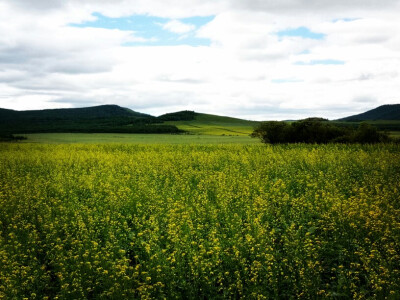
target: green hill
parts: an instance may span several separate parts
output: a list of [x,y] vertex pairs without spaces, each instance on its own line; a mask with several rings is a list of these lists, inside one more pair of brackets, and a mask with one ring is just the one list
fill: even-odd
[[[180,111],[166,114],[156,117],[116,105],[102,105],[92,107],[19,111],[0,108],[0,135],[5,136],[12,134],[45,133],[164,133],[181,133],[185,132],[191,134],[224,136],[249,136],[260,122],[216,115],[199,113],[192,111]],[[359,122],[366,121],[381,130],[396,132],[400,130],[400,104],[384,105],[364,113],[333,121],[336,125],[357,127]]]
[[344,118],[338,120],[340,121],[363,121],[386,120],[400,120],[400,104],[392,104],[390,105],[383,105],[371,110],[367,111],[363,113],[351,116]]
[[127,117],[142,118],[151,117],[148,115],[136,112],[127,108],[124,108],[117,105],[102,105],[100,106],[77,108],[48,109],[40,110],[33,110],[19,111],[4,109],[0,109],[0,119],[3,121],[15,121],[44,120],[48,121],[51,120],[69,120],[73,121],[76,120],[89,119],[104,118]]
[[260,123],[256,121],[251,121],[230,117],[186,111],[163,115],[157,118],[161,120],[168,119],[164,123],[178,127],[180,129],[193,134],[211,135],[240,136],[252,134],[254,128]]
[[59,132],[72,133],[76,132],[97,133],[176,133],[183,132],[173,125],[157,124],[155,117],[115,105],[101,105],[101,106],[77,108],[18,111],[5,109],[0,109],[0,135],[32,133],[55,133]]
[[194,120],[198,113],[197,113],[193,111],[189,111],[185,110],[187,111],[182,111],[164,114],[158,117],[157,116],[157,120],[164,122],[165,121],[189,121]]
[[157,117],[141,113],[115,105],[103,105],[93,107],[18,111],[6,109],[0,109],[0,135],[38,133],[152,133],[181,133],[186,132],[191,134],[237,136],[243,136],[251,134],[254,128],[259,122],[243,120],[241,119],[215,115],[198,113],[193,111],[182,111],[165,114]]

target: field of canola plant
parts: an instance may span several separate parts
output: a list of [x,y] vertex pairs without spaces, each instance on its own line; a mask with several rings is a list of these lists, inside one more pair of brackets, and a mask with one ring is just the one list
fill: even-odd
[[0,144],[0,299],[235,299],[243,297],[253,299],[377,298],[400,299],[400,145],[351,146],[343,145],[143,145],[125,144],[68,145]]

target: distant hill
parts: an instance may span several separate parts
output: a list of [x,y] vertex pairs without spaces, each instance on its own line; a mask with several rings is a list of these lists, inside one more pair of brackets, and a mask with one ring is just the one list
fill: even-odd
[[138,112],[116,105],[102,105],[93,107],[35,110],[20,111],[5,109],[0,109],[0,135],[6,136],[11,134],[72,132],[101,133],[181,133],[215,135],[247,135],[251,134],[254,128],[259,122],[251,121],[230,117],[199,113],[192,111],[181,111],[169,113],[156,117]]
[[111,133],[179,133],[184,132],[173,125],[159,124],[155,124],[157,121],[155,117],[115,105],[102,105],[93,107],[37,110],[18,111],[6,109],[0,109],[0,135],[31,133],[64,132]]
[[117,105],[102,105],[98,106],[79,108],[43,109],[45,110],[33,110],[19,111],[4,109],[0,109],[0,119],[3,120],[68,120],[87,119],[106,118],[125,117],[146,118],[151,116],[149,115],[136,112],[127,108],[124,108]]
[[171,113],[164,114],[156,118],[159,120],[162,121],[187,121],[194,120],[198,114],[199,113],[197,113],[193,111],[189,111],[185,110],[187,111],[182,111]]
[[[181,111],[169,113],[156,117],[116,105],[103,105],[91,107],[18,111],[0,108],[0,136],[8,136],[12,134],[37,133],[53,133],[62,132],[71,133],[75,132],[96,133],[183,133],[211,135],[249,135],[260,122],[216,115],[199,113],[192,111]],[[339,126],[357,127],[359,122],[366,121],[381,130],[400,131],[400,104],[384,105],[363,113],[332,121]]]
[[161,120],[166,124],[173,125],[183,130],[192,134],[211,135],[222,135],[237,136],[250,135],[253,131],[255,126],[257,126],[260,122],[246,120],[224,116],[220,116],[216,115],[199,113],[191,111],[180,111],[182,112],[171,113],[160,116],[156,119]]
[[180,111],[166,114],[156,117],[146,114],[141,113],[116,105],[102,105],[93,107],[77,108],[53,109],[20,111],[5,109],[0,109],[0,135],[6,136],[12,134],[72,132],[100,133],[181,133],[186,132],[192,134],[221,135],[249,135],[259,122],[245,120],[223,116],[199,113],[192,111]]
[[376,108],[363,113],[339,119],[339,121],[363,121],[386,120],[400,120],[400,104],[393,104],[389,105],[383,105]]

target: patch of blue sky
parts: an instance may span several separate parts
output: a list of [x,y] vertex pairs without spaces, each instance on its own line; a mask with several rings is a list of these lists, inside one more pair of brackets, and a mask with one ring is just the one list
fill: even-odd
[[279,79],[272,79],[271,82],[274,83],[280,84],[285,83],[291,83],[304,82],[304,80],[297,79],[291,78],[281,78]]
[[298,61],[293,64],[297,65],[344,65],[345,63],[345,61],[332,59],[324,59],[322,60],[301,61]]
[[355,21],[360,19],[358,18],[337,18],[339,19],[335,19],[331,22],[335,23],[338,22],[350,22]]
[[123,46],[141,46],[145,45],[160,46],[181,45],[200,46],[206,46],[210,45],[210,40],[196,37],[195,30],[213,20],[214,16],[200,17],[192,17],[179,19],[180,22],[195,26],[194,30],[184,34],[179,34],[163,29],[163,25],[171,21],[171,19],[144,15],[135,15],[127,17],[115,18],[110,18],[98,13],[93,13],[97,20],[76,24],[69,24],[70,26],[82,28],[95,28],[116,29],[126,31],[133,31],[135,36],[143,39],[143,41],[129,42],[124,44]]
[[308,28],[306,27],[299,27],[297,28],[290,28],[276,33],[278,37],[299,37],[307,39],[313,39],[320,40],[324,38],[326,34],[313,32]]
[[311,52],[311,51],[307,49],[305,50],[304,50],[298,53],[300,55],[306,54],[310,54]]

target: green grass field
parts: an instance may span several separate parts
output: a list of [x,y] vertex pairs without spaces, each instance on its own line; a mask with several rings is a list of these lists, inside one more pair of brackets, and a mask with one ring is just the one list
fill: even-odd
[[28,134],[24,135],[28,139],[17,143],[49,143],[53,144],[76,143],[123,143],[146,144],[260,144],[259,140],[245,135],[241,136],[229,136],[207,135],[190,135],[184,134],[180,135],[162,134],[114,134],[110,133],[98,134],[74,133],[45,133],[41,134]]
[[[255,144],[259,143],[259,139],[254,139],[249,136],[260,122],[250,121],[240,119],[206,114],[198,114],[195,120],[187,121],[168,121],[164,124],[177,126],[179,129],[187,131],[190,134],[182,134],[178,135],[170,134],[138,134],[108,133],[50,133],[24,134],[28,139],[23,142],[34,143],[126,143],[149,144],[224,144],[228,143],[247,144]],[[392,121],[376,121],[371,124],[382,126],[398,126],[400,122]],[[400,131],[388,131],[391,138],[400,139]],[[357,124],[352,125],[357,126]]]
[[255,126],[256,126],[260,123],[255,121],[250,121],[228,117],[205,114],[198,114],[195,120],[187,121],[171,121],[165,122],[165,124],[174,125],[181,129],[189,132],[193,134],[210,135],[216,135],[239,136],[247,136],[253,132]]
[[389,134],[389,136],[395,139],[400,139],[400,131],[390,131]]
[[49,133],[23,134],[27,139],[23,143],[119,143],[154,144],[254,144],[258,144],[260,140],[249,137],[258,122],[249,121],[227,117],[203,114],[199,114],[194,121],[169,121],[164,123],[170,125],[175,125],[180,129],[187,131],[190,134],[145,134],[101,133]]

